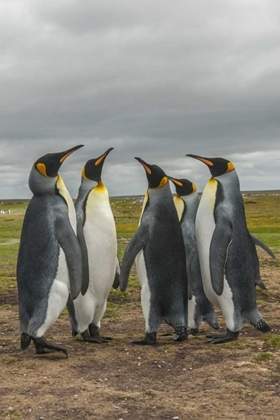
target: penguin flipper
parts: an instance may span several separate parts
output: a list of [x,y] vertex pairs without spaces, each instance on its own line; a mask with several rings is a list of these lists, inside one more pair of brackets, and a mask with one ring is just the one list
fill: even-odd
[[116,289],[120,286],[120,265],[118,256],[117,255],[116,264],[116,268],[114,281],[112,286],[115,290]]
[[264,250],[269,255],[274,259],[276,259],[276,257],[274,253],[272,252],[270,248],[257,238],[251,234],[250,234],[252,239],[253,239],[254,244],[257,246],[258,246]]
[[216,226],[212,238],[210,246],[210,267],[212,287],[217,295],[222,295],[224,286],[224,278],[225,270],[228,248],[232,239],[232,227],[230,222],[227,217],[222,214],[216,214]]
[[125,250],[121,266],[119,283],[120,281],[120,289],[123,293],[126,290],[128,282],[129,276],[130,271],[133,263],[138,253],[143,249],[146,244],[148,240],[148,226],[144,227],[141,224],[138,229],[130,241]]
[[59,244],[63,250],[65,254],[69,275],[70,283],[70,295],[73,300],[78,296],[81,291],[82,285],[82,255],[80,246],[78,240],[72,227],[68,216],[68,212],[61,211],[56,215],[55,226],[55,230],[56,238]]

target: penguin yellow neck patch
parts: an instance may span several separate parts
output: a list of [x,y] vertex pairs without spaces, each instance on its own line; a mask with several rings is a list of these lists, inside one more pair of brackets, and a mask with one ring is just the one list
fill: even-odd
[[185,204],[181,197],[177,195],[174,198],[174,202],[177,212],[179,220],[180,222],[182,218],[184,212]]
[[104,192],[102,191],[106,190],[106,188],[102,181],[98,181],[98,183],[96,187],[93,189],[97,192]]
[[235,168],[232,162],[228,162],[228,166],[227,164],[228,167],[226,172],[229,172],[235,169]]
[[166,176],[164,177],[163,177],[160,183],[157,188],[158,189],[159,189],[165,186],[168,182],[168,178]]
[[85,166],[82,170],[81,174],[84,179],[88,180],[90,179],[86,177],[85,170]]
[[47,173],[46,172],[46,168],[45,164],[41,163],[38,163],[36,166],[37,169],[43,176],[48,177]]

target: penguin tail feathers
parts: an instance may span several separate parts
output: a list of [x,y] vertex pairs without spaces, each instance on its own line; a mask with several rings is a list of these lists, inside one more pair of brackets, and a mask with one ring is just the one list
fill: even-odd
[[220,327],[216,317],[216,314],[214,313],[209,313],[204,316],[203,315],[203,320],[207,322],[210,326],[211,328],[215,329],[219,329]]
[[31,342],[31,337],[30,335],[26,333],[22,333],[21,336],[21,350],[24,350],[28,348]]
[[249,322],[258,330],[265,333],[271,331],[271,329],[264,319],[256,307],[254,310],[249,313],[247,313],[243,319]]
[[264,290],[268,290],[268,289],[263,282],[261,278],[257,278],[255,281],[255,284],[260,287],[260,288]]

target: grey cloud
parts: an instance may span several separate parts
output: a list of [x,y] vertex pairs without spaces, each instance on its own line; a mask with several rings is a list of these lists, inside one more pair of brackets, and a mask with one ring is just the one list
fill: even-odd
[[[112,191],[127,193],[140,190],[142,185],[133,157],[137,155],[166,165],[175,173],[183,173],[185,169],[183,156],[187,153],[215,156],[247,155],[253,151],[279,150],[279,123],[280,7],[277,1],[257,2],[246,0],[232,2],[203,0],[199,2],[171,1],[102,1],[35,0],[20,2],[6,2],[0,17],[0,50],[1,54],[0,67],[1,93],[0,114],[0,144],[5,146],[0,161],[4,165],[12,161],[17,164],[18,178],[22,186],[21,171],[29,172],[31,163],[42,154],[52,150],[62,150],[80,143],[86,145],[61,168],[74,192],[78,183],[75,175],[91,153],[98,156],[109,147],[116,148],[108,158],[108,181]],[[203,184],[203,170],[197,174],[199,184]],[[273,166],[264,168],[267,178]],[[245,173],[249,185],[253,185],[254,181]],[[111,173],[116,183],[110,184]],[[4,170],[11,172],[11,164]],[[126,167],[132,175],[127,177]]]

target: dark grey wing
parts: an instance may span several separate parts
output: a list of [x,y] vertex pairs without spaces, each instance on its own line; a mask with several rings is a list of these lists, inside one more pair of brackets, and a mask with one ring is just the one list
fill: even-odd
[[212,238],[210,246],[210,269],[212,286],[216,294],[220,296],[223,292],[224,284],[224,278],[225,270],[228,248],[232,239],[232,227],[231,223],[226,216],[221,211],[215,213],[216,219],[216,226]]
[[122,261],[120,273],[120,289],[123,293],[126,290],[128,282],[130,271],[133,263],[136,257],[140,250],[144,248],[148,240],[148,226],[140,225],[138,229],[134,235],[131,239],[125,250],[125,252]]
[[57,241],[62,248],[65,254],[68,268],[70,283],[70,295],[72,299],[78,298],[77,297],[81,291],[82,285],[82,255],[80,246],[78,240],[72,227],[69,219],[67,207],[60,207],[56,209],[55,214],[55,233]]
[[269,255],[274,259],[276,259],[276,257],[275,255],[268,246],[267,246],[257,238],[251,234],[250,234],[252,239],[253,239],[255,245],[258,246],[264,250]]
[[116,264],[116,268],[114,280],[112,287],[115,289],[117,289],[120,285],[120,265],[118,256],[117,255]]
[[87,247],[84,235],[84,229],[83,231],[85,220],[84,206],[82,205],[78,205],[80,206],[76,206],[77,224],[77,234],[78,242],[79,242],[82,254],[82,280],[81,293],[83,296],[87,292],[89,283],[89,273],[88,254]]

